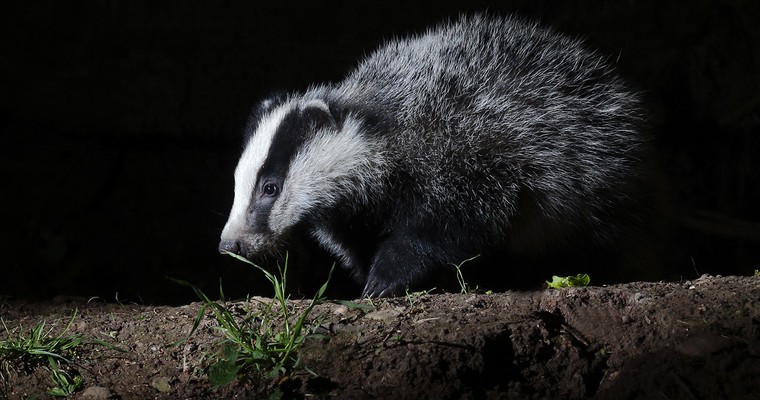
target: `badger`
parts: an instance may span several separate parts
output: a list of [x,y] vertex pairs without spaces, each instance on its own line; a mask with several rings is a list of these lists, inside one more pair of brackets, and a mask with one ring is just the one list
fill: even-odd
[[[447,267],[479,255],[502,252],[523,261],[549,259],[562,262],[590,254],[614,254],[644,232],[643,221],[650,208],[648,173],[649,141],[640,93],[627,87],[605,56],[586,48],[582,41],[514,16],[474,15],[443,23],[419,35],[390,41],[369,55],[342,82],[313,86],[301,93],[274,96],[261,102],[246,125],[247,141],[234,173],[234,200],[218,249],[248,257],[278,252],[294,233],[305,235],[333,256],[370,297],[394,296],[444,273]],[[530,262],[518,266],[489,264],[487,272],[534,268]]]

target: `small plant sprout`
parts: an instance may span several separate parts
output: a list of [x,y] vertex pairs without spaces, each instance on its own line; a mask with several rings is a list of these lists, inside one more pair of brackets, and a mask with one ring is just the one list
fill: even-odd
[[[231,383],[236,377],[267,386],[269,390],[277,391],[277,382],[282,382],[298,367],[300,349],[306,337],[313,333],[318,324],[308,324],[307,319],[315,306],[323,301],[332,272],[305,309],[297,315],[294,307],[288,304],[289,297],[286,292],[287,255],[284,268],[278,265],[279,275],[274,274],[242,257],[231,253],[226,253],[262,271],[274,288],[274,296],[271,302],[265,303],[262,310],[245,309],[241,316],[240,307],[234,308],[226,303],[221,284],[219,289],[221,304],[210,300],[199,288],[184,281],[172,279],[176,282],[192,288],[203,303],[195,319],[190,335],[195,332],[207,310],[211,310],[217,323],[214,329],[222,333],[223,337],[219,343],[221,349],[208,369],[208,377],[211,384],[216,387]],[[262,376],[266,381],[260,380]]]
[[570,287],[583,287],[588,286],[590,282],[590,278],[588,274],[577,274],[579,275],[572,276],[560,277],[556,275],[552,277],[552,281],[546,281],[549,288],[557,289],[561,288]]
[[473,260],[481,255],[477,255],[463,261],[459,265],[452,264],[456,271],[456,275],[460,288],[460,293],[465,294],[470,293],[478,289],[477,287],[473,289],[469,285],[464,279],[462,271],[462,267],[464,264]]
[[436,290],[436,288],[420,291],[411,292],[407,287],[406,292],[406,297],[410,307],[414,307],[419,301],[423,297],[428,295],[432,292]]

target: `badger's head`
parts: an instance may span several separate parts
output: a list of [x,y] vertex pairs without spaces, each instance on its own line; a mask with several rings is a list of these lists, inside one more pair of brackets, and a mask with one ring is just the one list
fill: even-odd
[[378,144],[367,135],[361,118],[349,112],[334,112],[324,100],[295,98],[278,102],[264,102],[257,117],[253,117],[248,129],[249,138],[235,171],[234,201],[228,220],[221,235],[219,251],[236,253],[250,258],[259,254],[273,251],[297,225],[308,229],[317,229],[312,224],[316,221],[324,222],[338,209],[353,209],[369,202],[382,179],[383,154]]

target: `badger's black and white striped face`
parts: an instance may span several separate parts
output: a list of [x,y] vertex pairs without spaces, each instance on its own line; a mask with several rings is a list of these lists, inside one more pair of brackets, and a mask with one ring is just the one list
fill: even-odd
[[359,120],[349,117],[341,121],[335,119],[326,103],[320,100],[296,100],[287,102],[266,113],[255,126],[235,171],[235,194],[231,212],[222,233],[219,249],[251,257],[259,253],[274,250],[280,239],[302,221],[338,206],[341,200],[363,201],[378,175],[373,171],[382,161],[379,152],[366,139]]

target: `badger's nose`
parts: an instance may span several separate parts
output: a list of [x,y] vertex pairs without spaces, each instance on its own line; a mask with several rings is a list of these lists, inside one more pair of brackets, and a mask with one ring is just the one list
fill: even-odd
[[236,240],[232,239],[226,239],[220,241],[218,248],[219,252],[223,254],[226,253],[240,254],[241,249],[240,242]]

